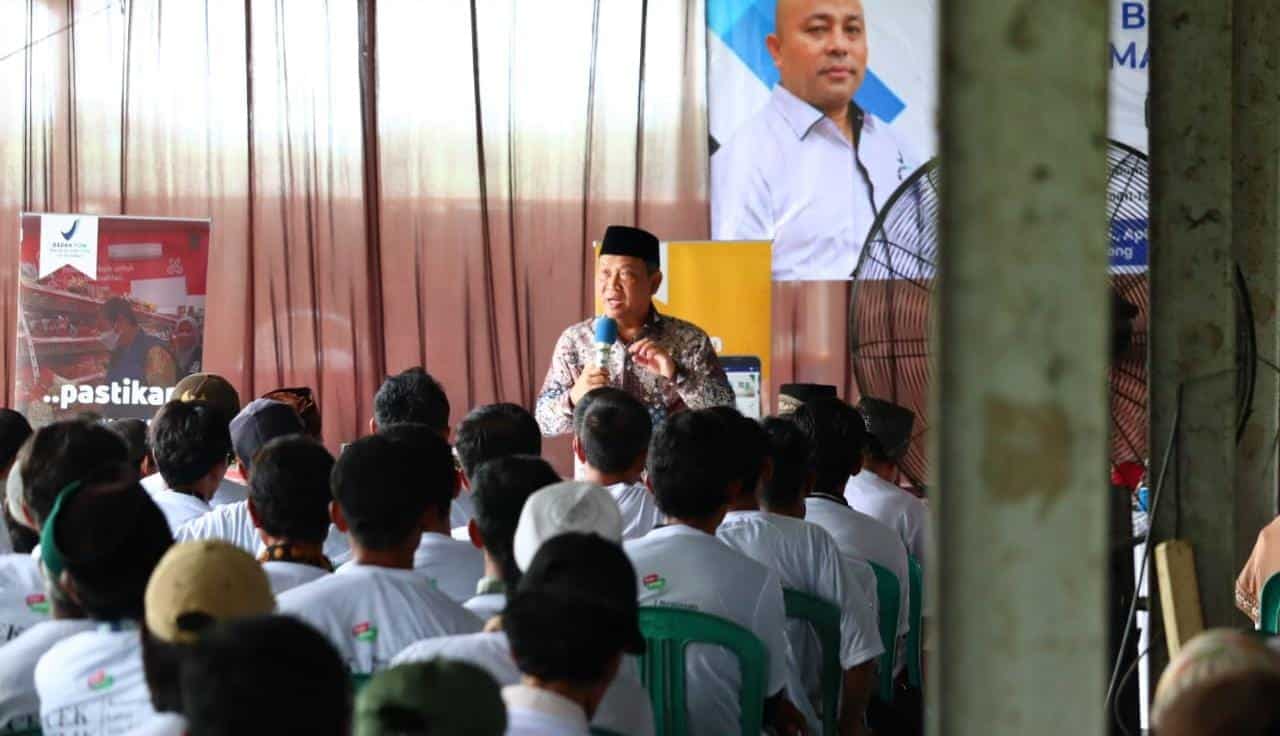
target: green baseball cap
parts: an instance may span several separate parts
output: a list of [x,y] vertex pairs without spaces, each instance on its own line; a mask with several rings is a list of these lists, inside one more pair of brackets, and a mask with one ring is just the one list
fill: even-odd
[[466,662],[438,658],[432,660],[401,665],[378,673],[358,695],[355,706],[353,736],[383,736],[418,731],[466,736],[502,736],[507,729],[506,709],[497,683],[487,672]]

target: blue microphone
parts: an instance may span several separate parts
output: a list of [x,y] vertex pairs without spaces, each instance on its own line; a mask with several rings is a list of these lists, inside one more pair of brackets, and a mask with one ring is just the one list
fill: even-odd
[[617,338],[617,323],[613,318],[602,316],[595,321],[595,352],[596,362],[598,366],[608,371],[611,352],[613,345]]

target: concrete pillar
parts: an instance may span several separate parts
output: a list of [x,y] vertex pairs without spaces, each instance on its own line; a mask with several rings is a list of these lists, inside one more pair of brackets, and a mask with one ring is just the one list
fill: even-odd
[[933,447],[939,492],[934,497],[936,544],[928,570],[939,616],[937,657],[929,665],[930,734],[997,736],[1028,733],[1079,736],[1102,733],[1107,664],[1106,577],[1108,413],[1107,404],[1108,291],[1104,160],[1108,5],[1104,0],[1083,3],[943,0],[941,130],[944,171],[940,283],[935,302],[937,337]]
[[[1151,3],[1151,208],[1150,447],[1151,474],[1156,477],[1176,426],[1177,439],[1152,529],[1156,543],[1176,537],[1192,543],[1205,626],[1238,625],[1244,621],[1234,610],[1232,588],[1238,568],[1237,509],[1233,487],[1236,462],[1236,332],[1232,238],[1232,3],[1195,0],[1163,0]],[[1153,629],[1150,669],[1155,677],[1167,662],[1157,585],[1152,585]]]
[[1236,491],[1237,507],[1236,560],[1245,560],[1259,530],[1276,515],[1278,482],[1275,438],[1280,426],[1280,376],[1263,360],[1280,366],[1280,326],[1277,322],[1276,300],[1280,285],[1280,103],[1280,5],[1274,0],[1234,0],[1234,99],[1233,138],[1234,192],[1232,230],[1234,258],[1240,266],[1251,305],[1257,352],[1256,375],[1249,416],[1237,447]]

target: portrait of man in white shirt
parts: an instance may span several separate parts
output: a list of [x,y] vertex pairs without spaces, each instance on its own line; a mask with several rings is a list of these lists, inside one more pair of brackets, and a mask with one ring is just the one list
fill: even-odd
[[851,101],[866,77],[869,57],[868,22],[861,0],[778,0],[774,30],[764,41],[781,78],[763,108],[733,133],[711,157],[711,235],[718,240],[773,240],[773,279],[778,280],[850,279],[874,219],[900,185],[921,163],[887,123],[866,113]]

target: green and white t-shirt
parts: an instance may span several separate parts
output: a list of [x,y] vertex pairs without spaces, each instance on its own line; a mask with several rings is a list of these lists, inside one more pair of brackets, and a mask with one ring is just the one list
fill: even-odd
[[96,625],[93,621],[82,619],[60,619],[43,621],[32,626],[15,639],[0,647],[0,734],[34,729],[40,727],[40,701],[36,692],[34,673],[39,659],[59,642],[73,635],[93,629]]
[[9,553],[0,556],[0,645],[13,639],[31,626],[50,619],[50,602],[44,589],[44,580],[36,558],[30,554]]
[[155,714],[143,670],[140,636],[136,624],[129,622],[99,623],[94,629],[75,634],[54,645],[36,664],[35,685],[39,697],[43,732],[47,736],[77,736],[88,733],[97,736],[122,736],[150,719]]

